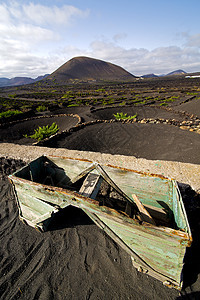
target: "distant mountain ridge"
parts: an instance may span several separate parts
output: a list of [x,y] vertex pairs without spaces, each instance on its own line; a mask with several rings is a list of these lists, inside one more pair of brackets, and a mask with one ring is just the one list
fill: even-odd
[[167,76],[180,75],[185,75],[188,73],[183,70],[179,69],[180,70],[176,70],[169,73],[168,74],[156,75],[154,73],[142,75],[141,78],[155,78]]
[[143,78],[155,78],[159,77],[159,76],[152,73],[151,74],[147,74],[140,76]]
[[38,81],[42,81],[48,83],[52,81],[61,84],[81,82],[91,82],[102,81],[106,82],[113,81],[122,82],[131,81],[138,78],[145,79],[150,79],[168,76],[185,75],[194,75],[191,77],[199,77],[200,72],[192,73],[188,73],[183,70],[179,69],[171,72],[167,74],[157,75],[153,73],[147,74],[140,76],[136,76],[127,71],[121,67],[112,63],[101,60],[83,56],[79,56],[71,59],[64,64],[56,70],[51,74],[47,74],[43,76],[39,76],[35,79],[27,77],[15,77],[10,79],[8,78],[0,78],[0,87],[13,86],[17,86],[22,85],[31,84]]
[[39,81],[47,77],[50,74],[47,74],[43,76],[38,76],[38,77],[34,79],[27,77],[15,77],[10,79],[8,78],[0,78],[0,87],[9,86],[15,86],[29,84]]
[[188,74],[186,72],[180,69],[178,70],[176,70],[171,72],[167,74],[167,76],[176,75],[181,75]]
[[46,78],[49,80],[53,80],[60,84],[68,82],[75,80],[82,81],[133,81],[136,77],[121,67],[111,63],[97,59],[81,56],[77,57],[71,59],[64,64],[53,73]]

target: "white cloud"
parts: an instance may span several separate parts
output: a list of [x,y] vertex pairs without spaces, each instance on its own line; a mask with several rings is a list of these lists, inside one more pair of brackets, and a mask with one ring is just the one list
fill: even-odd
[[39,4],[36,5],[32,3],[23,6],[23,11],[24,19],[30,20],[35,23],[40,25],[49,24],[49,25],[56,24],[60,25],[65,24],[69,24],[73,17],[85,17],[89,14],[89,10],[83,11],[73,6],[69,5],[64,5],[64,6],[60,8],[55,6],[51,7],[44,6]]
[[81,10],[71,5],[65,5],[61,7],[53,6],[51,7],[39,4],[35,4],[30,2],[29,4],[21,4],[16,1],[11,1],[7,3],[0,4],[0,8],[1,22],[6,21],[18,23],[22,22],[30,24],[31,23],[39,25],[49,25],[54,26],[57,24],[61,25],[65,25],[70,23],[74,17],[84,18],[89,15],[89,10]]
[[150,73],[160,74],[167,73],[176,69],[182,68],[189,72],[196,71],[200,71],[200,50],[196,48],[188,47],[181,47],[173,46],[156,48],[151,51],[143,48],[139,49],[133,48],[127,49],[120,47],[114,43],[110,43],[102,41],[94,41],[91,45],[91,50],[89,53],[92,57],[96,57],[101,59],[106,60],[121,66],[133,74],[137,75],[141,75],[145,74]]
[[[41,73],[44,69],[44,65],[46,68],[45,74],[49,70],[47,62],[50,62],[46,57],[50,49],[49,47],[49,43],[53,44],[61,39],[59,28],[65,29],[69,28],[76,18],[84,18],[88,16],[89,12],[88,10],[82,10],[70,5],[65,5],[61,7],[54,6],[50,7],[38,4],[31,3],[27,4],[22,4],[16,1],[9,1],[0,4],[0,77],[5,76],[10,77],[21,76],[27,72],[31,76],[37,76],[37,72]],[[43,57],[42,53],[46,53]]]
[[11,20],[11,16],[9,10],[8,10],[6,5],[5,4],[1,4],[0,7],[0,17],[1,15],[0,21],[2,24],[6,22],[10,22]]
[[57,35],[53,32],[52,31],[45,28],[40,27],[31,25],[20,24],[16,26],[17,25],[9,24],[0,24],[0,38],[2,41],[10,39],[15,39],[17,43],[20,40],[24,40],[28,44],[29,42],[29,45],[40,41],[49,40],[55,38],[56,38]]

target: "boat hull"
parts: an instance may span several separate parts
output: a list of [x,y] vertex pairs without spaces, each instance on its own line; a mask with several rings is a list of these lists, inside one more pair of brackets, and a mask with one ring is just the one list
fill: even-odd
[[[192,238],[186,214],[179,190],[175,181],[164,177],[153,174],[147,174],[108,165],[101,165],[95,164],[91,161],[56,157],[40,157],[24,168],[9,176],[13,186],[19,210],[19,218],[32,226],[43,230],[47,230],[47,225],[53,215],[61,209],[71,205],[82,209],[90,218],[122,247],[130,254],[134,265],[139,271],[146,273],[162,281],[167,285],[180,289],[182,284],[182,272],[184,256],[187,248],[191,245]],[[131,218],[125,214],[112,208],[105,206],[100,206],[98,201],[72,190],[68,189],[67,185],[78,180],[91,170],[103,176],[107,177],[119,187],[119,189],[131,199],[131,194],[137,194],[145,206],[155,208],[154,213],[164,212],[168,207],[168,215],[173,214],[176,225],[176,229],[163,226],[157,226]],[[41,183],[40,178],[42,173],[41,169],[45,160],[49,161],[55,165],[56,169],[51,169],[48,174],[47,179],[50,181],[55,180],[58,186]]]

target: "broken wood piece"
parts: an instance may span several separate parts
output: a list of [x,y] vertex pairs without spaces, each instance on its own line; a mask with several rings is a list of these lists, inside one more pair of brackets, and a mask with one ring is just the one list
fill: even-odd
[[85,179],[79,191],[79,193],[83,195],[84,196],[94,199],[95,199],[100,187],[102,180],[101,176],[97,174],[91,173],[89,173]]
[[141,214],[141,216],[143,220],[144,221],[149,223],[153,225],[156,225],[155,221],[153,219],[149,213],[145,208],[142,203],[139,199],[135,194],[132,194],[132,198],[133,196],[134,201],[138,208]]

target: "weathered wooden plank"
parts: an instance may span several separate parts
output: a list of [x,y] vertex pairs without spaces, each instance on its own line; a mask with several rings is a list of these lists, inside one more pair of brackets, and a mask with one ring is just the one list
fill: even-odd
[[20,203],[24,206],[28,207],[33,211],[35,211],[35,215],[37,216],[42,215],[53,210],[54,210],[54,206],[52,206],[34,197],[27,195],[21,193],[20,195],[19,193],[19,197]]
[[164,238],[161,236],[154,235],[149,232],[141,232],[140,227],[136,226],[133,228],[125,224],[120,224],[116,221],[105,216],[98,216],[119,238],[123,240],[126,245],[134,252],[138,254],[142,260],[143,260],[156,271],[161,273],[169,277],[174,278],[178,282],[180,282],[180,275],[183,265],[183,260],[186,248],[179,241],[168,236]]
[[17,180],[13,179],[17,193],[27,195],[25,196],[31,195],[36,198],[41,199],[46,199],[46,201],[59,206],[63,204],[63,202],[70,200],[70,195],[66,197],[66,196],[61,193],[58,188],[56,188],[45,186],[41,184],[29,183],[26,181]]
[[142,220],[151,224],[156,225],[156,224],[152,217],[149,213],[145,208],[137,196],[138,195],[132,194],[132,196],[141,214],[142,218]]
[[176,182],[173,182],[173,188],[172,186],[173,196],[173,209],[172,207],[173,214],[177,227],[182,229],[189,233],[191,236],[191,232],[190,227],[188,222],[186,213],[182,200],[181,195]]
[[89,173],[87,177],[85,179],[79,191],[79,193],[83,195],[84,196],[89,197],[93,199],[95,199],[100,187],[100,185],[102,181],[100,178],[102,176],[93,173]]
[[108,166],[102,166],[112,180],[117,183],[120,189],[130,197],[133,193],[136,194],[144,205],[147,204],[151,205],[153,201],[157,207],[163,208],[158,202],[163,202],[172,207],[172,201],[171,184],[170,180],[164,179],[155,176],[145,175],[135,172],[124,171],[119,169]]
[[26,195],[22,193],[18,193],[17,197],[20,203],[20,209],[19,214],[21,219],[32,222],[31,223],[31,227],[32,226],[36,227],[38,223],[42,222],[51,217],[53,213],[57,212],[58,210],[56,207],[52,206],[45,202],[39,199],[33,197],[29,195]]
[[86,169],[90,167],[93,163],[89,161],[86,160],[70,159],[52,156],[53,157],[48,157],[52,162],[63,169],[67,176],[71,179],[75,178],[78,175]]

